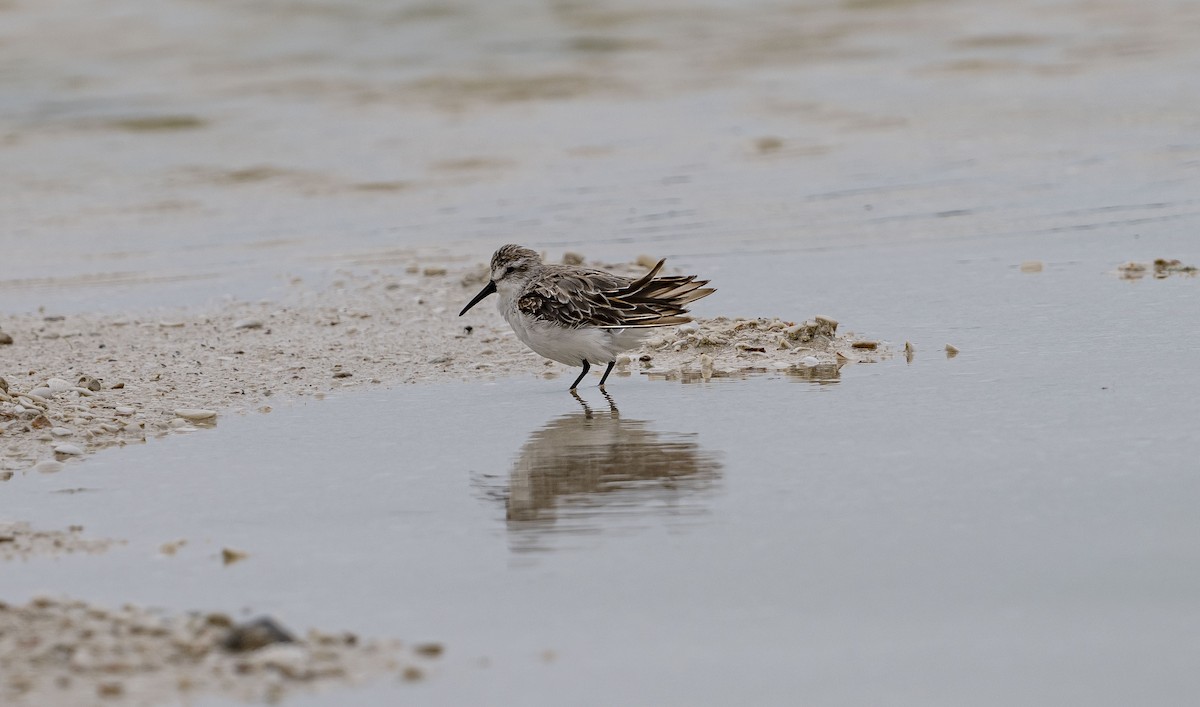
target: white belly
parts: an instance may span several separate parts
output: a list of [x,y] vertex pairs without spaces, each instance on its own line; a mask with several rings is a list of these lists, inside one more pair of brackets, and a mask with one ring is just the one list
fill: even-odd
[[614,360],[617,354],[638,346],[648,333],[648,329],[634,329],[565,328],[543,320],[526,317],[514,308],[502,308],[501,312],[520,340],[541,356],[570,366],[582,366],[585,360],[595,364],[606,364]]

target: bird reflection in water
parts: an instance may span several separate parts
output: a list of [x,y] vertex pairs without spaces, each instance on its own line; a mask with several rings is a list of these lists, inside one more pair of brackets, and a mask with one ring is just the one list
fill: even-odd
[[539,536],[547,532],[591,533],[606,527],[635,525],[650,515],[664,515],[669,518],[692,517],[707,510],[701,499],[719,480],[721,465],[714,455],[701,451],[693,434],[664,433],[651,430],[647,421],[622,419],[614,400],[605,392],[608,410],[594,410],[579,395],[575,396],[583,410],[555,418],[532,434],[520,451],[509,476],[508,488],[493,496],[504,498],[509,532],[528,535],[520,549],[535,550]]

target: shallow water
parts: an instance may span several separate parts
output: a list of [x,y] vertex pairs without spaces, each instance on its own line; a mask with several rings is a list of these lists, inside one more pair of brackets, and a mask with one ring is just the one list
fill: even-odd
[[[564,392],[566,377],[407,387],[277,405],[273,414],[222,418],[217,428],[96,455],[52,476],[19,476],[1,486],[6,515],[52,529],[82,522],[92,535],[130,540],[103,556],[41,558],[4,568],[4,601],[60,592],[97,603],[270,613],[288,624],[447,644],[426,681],[289,699],[288,704],[733,704],[1192,704],[1200,655],[1200,467],[1195,450],[1200,339],[1196,278],[1118,280],[1117,263],[1166,257],[1200,264],[1200,43],[1200,4],[1167,0],[888,1],[638,4],[625,2],[417,5],[307,0],[286,3],[0,0],[0,291],[4,312],[120,310],[277,295],[292,274],[319,281],[337,267],[399,269],[419,261],[482,259],[507,240],[614,261],[647,252],[713,279],[720,293],[697,304],[697,315],[832,316],[867,337],[916,345],[916,358],[843,368],[833,381],[777,374],[689,385],[618,377],[610,387],[619,415],[594,388],[582,391],[592,415]],[[222,546],[249,552],[248,560],[222,567]],[[176,557],[159,556],[162,543],[188,539]]]
[[[4,581],[9,602],[46,590],[98,602],[270,613],[292,626],[344,627],[368,635],[444,641],[449,654],[420,686],[392,683],[298,698],[288,704],[375,704],[413,696],[425,703],[619,704],[846,703],[931,704],[1187,704],[1197,689],[1200,618],[1200,473],[1195,456],[1196,376],[1195,278],[1125,282],[1103,272],[1104,255],[1048,260],[1042,273],[1024,273],[1004,259],[1000,251],[930,249],[919,258],[826,256],[830,278],[858,267],[863,285],[826,313],[896,343],[915,342],[915,358],[844,367],[833,380],[811,381],[781,373],[708,383],[666,383],[632,375],[609,383],[617,414],[595,387],[582,390],[585,406],[565,393],[566,377],[404,387],[279,406],[272,414],[222,418],[217,428],[100,454],[53,476],[20,476],[4,485],[7,512],[46,528],[81,522],[94,535],[131,541],[103,556],[32,560]],[[775,278],[801,262],[748,260]],[[249,552],[249,559],[223,568],[218,555],[223,546]],[[173,558],[158,557],[159,544],[184,537],[190,542]],[[880,283],[886,270],[906,274],[901,285]],[[734,280],[743,267],[736,259],[723,265]],[[940,350],[947,341],[963,349],[954,359]]]

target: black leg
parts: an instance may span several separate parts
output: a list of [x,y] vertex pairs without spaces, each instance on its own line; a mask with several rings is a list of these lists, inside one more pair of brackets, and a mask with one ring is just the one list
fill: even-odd
[[578,385],[588,373],[590,369],[590,365],[588,361],[584,360],[582,365],[583,369],[580,375],[574,382],[570,388],[571,391],[574,391]]
[[600,381],[599,386],[601,388],[603,388],[606,380],[609,375],[613,369],[615,365],[615,360],[609,362],[605,371]]

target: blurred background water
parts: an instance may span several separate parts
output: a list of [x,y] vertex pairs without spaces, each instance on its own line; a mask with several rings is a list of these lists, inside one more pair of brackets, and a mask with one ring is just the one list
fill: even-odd
[[[808,316],[821,311],[874,338],[918,342],[917,360],[848,368],[833,385],[777,377],[685,386],[637,379],[617,380],[618,417],[592,391],[585,411],[547,380],[416,387],[283,407],[274,415],[223,419],[219,429],[104,453],[53,476],[21,475],[5,486],[9,512],[47,528],[76,523],[132,543],[103,557],[35,560],[8,580],[9,601],[48,591],[111,604],[128,601],[179,609],[253,606],[296,622],[448,641],[448,664],[413,695],[441,704],[481,703],[514,693],[548,705],[567,694],[579,704],[786,702],[797,694],[825,704],[1190,704],[1197,655],[1195,421],[1196,279],[1122,281],[1105,274],[1127,259],[1200,258],[1200,3],[1184,0],[946,0],[385,2],[381,0],[0,0],[0,311],[141,309],[276,295],[294,275],[317,283],[339,268],[399,270],[414,262],[478,262],[506,241],[616,261],[647,252],[714,279],[722,291],[696,308],[701,314]],[[398,698],[393,684],[311,699],[312,704],[381,704]],[[181,536],[206,549],[165,563],[154,548]],[[227,570],[210,560],[221,542],[248,549],[251,559]],[[946,360],[944,341],[965,352]]]
[[1010,236],[1171,235],[1196,231],[1200,210],[1200,4],[1184,0],[976,0],[630,1],[382,2],[375,0],[0,0],[0,296],[9,310],[200,304],[224,295],[269,296],[292,274],[320,277],[332,267],[398,267],[418,257],[483,259],[501,242],[583,250],[587,256],[674,255],[681,266],[697,256],[857,248]]

